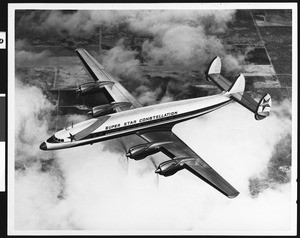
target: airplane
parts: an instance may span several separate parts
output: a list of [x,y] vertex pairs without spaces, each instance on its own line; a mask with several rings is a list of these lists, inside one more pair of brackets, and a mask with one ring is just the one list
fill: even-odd
[[93,92],[103,92],[110,103],[93,107],[88,113],[92,118],[65,128],[57,132],[40,145],[40,150],[55,150],[81,146],[134,134],[141,138],[146,142],[134,146],[129,149],[126,154],[127,158],[138,160],[144,159],[148,156],[159,152],[163,153],[172,159],[159,164],[155,172],[160,175],[167,176],[173,175],[180,170],[186,169],[200,178],[229,198],[234,198],[240,193],[213,169],[206,162],[175,134],[172,130],[175,124],[201,116],[214,111],[235,101],[253,112],[256,120],[262,120],[270,115],[271,105],[271,98],[269,94],[265,94],[258,102],[245,92],[245,79],[242,74],[232,83],[221,75],[221,61],[220,57],[216,57],[211,63],[206,73],[207,80],[213,82],[218,88],[222,90],[221,94],[151,105],[143,107],[120,83],[117,79],[110,75],[99,62],[84,49],[75,49],[78,56],[94,80],[94,82],[90,82],[80,85],[77,89],[77,93],[83,96]]

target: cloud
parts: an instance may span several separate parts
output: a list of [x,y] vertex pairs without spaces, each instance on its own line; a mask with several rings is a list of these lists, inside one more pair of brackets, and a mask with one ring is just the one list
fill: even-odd
[[287,101],[281,104],[272,108],[272,115],[261,121],[255,121],[253,114],[246,109],[237,104],[230,105],[210,114],[203,120],[201,117],[190,122],[185,122],[192,128],[197,128],[198,132],[190,139],[190,134],[188,130],[182,130],[181,136],[187,140],[192,148],[217,170],[221,171],[226,167],[224,177],[231,177],[238,182],[237,187],[241,185],[240,190],[244,193],[249,193],[249,178],[254,177],[259,177],[266,172],[267,168],[275,147],[282,138],[291,133],[291,121],[289,117],[284,116],[287,106]]
[[49,51],[47,50],[40,52],[36,53],[36,52],[22,50],[17,52],[15,57],[16,61],[16,67],[27,67],[33,64],[37,65],[36,64],[40,61],[50,56],[51,55]]
[[146,57],[151,63],[158,64],[169,64],[185,66],[185,67],[192,66],[196,66],[201,67],[207,60],[211,60],[216,55],[224,50],[223,45],[215,37],[206,35],[201,27],[196,28],[182,25],[171,28],[162,35],[156,37],[153,42],[146,41],[143,46],[143,53]]
[[41,138],[47,138],[50,134],[48,131],[51,111],[55,108],[53,104],[48,101],[46,97],[43,93],[41,89],[35,86],[31,86],[23,84],[22,81],[17,78],[16,81],[15,96],[16,94],[15,117],[15,129],[16,151],[16,162],[23,162],[29,159],[35,158],[42,154],[39,148],[41,142]]
[[[153,231],[173,231],[182,232],[191,231],[199,233],[216,232],[247,232],[251,223],[251,230],[264,232],[269,230],[283,232],[289,229],[290,221],[290,183],[280,184],[274,188],[264,189],[255,199],[249,193],[249,177],[258,176],[266,170],[275,145],[286,133],[290,133],[290,118],[282,117],[287,110],[285,106],[280,105],[274,108],[271,116],[263,121],[256,121],[251,113],[237,104],[232,104],[204,117],[195,119],[176,126],[175,131],[187,143],[208,163],[239,190],[241,194],[236,199],[229,199],[187,171],[181,171],[171,177],[159,177],[159,188],[156,184],[157,179],[153,166],[149,160],[135,161],[130,160],[128,169],[125,157],[123,153],[105,150],[104,144],[100,143],[93,145],[58,151],[53,154],[54,162],[45,167],[42,162],[44,157],[48,156],[47,152],[41,153],[35,150],[35,157],[41,159],[29,164],[25,168],[16,170],[16,229],[66,229],[121,231],[138,230],[142,232]],[[279,216],[273,216],[274,209]],[[44,109],[33,107],[38,111]],[[193,134],[189,133],[193,127]]]
[[50,56],[51,56],[51,52],[48,50],[44,50],[40,52],[35,52],[31,50],[30,51],[31,47],[26,40],[20,40],[20,39],[16,41],[15,46],[15,63],[17,68],[22,67],[27,67],[35,65],[36,67],[38,64],[42,64],[41,61],[42,61]]
[[228,22],[233,21],[235,10],[207,10],[203,11],[199,10],[125,10],[99,10],[89,11],[85,10],[73,11],[32,11],[28,14],[22,15],[17,22],[18,23],[17,27],[30,29],[37,32],[55,32],[63,35],[68,32],[71,36],[91,36],[99,26],[113,27],[119,24],[127,25],[132,32],[144,34],[154,34],[158,33],[160,29],[164,30],[172,24],[176,25],[179,23],[198,25],[205,25],[207,31],[214,32],[221,32],[225,30]]
[[[222,44],[213,34],[224,32],[227,28],[228,23],[234,21],[235,10],[186,10],[182,11],[174,10],[150,10],[134,11],[130,10],[116,11],[109,10],[89,11],[81,10],[83,11],[33,11],[21,17],[17,24],[19,28],[25,29],[44,34],[54,35],[57,34],[65,38],[71,37],[84,38],[96,34],[100,25],[106,28],[115,28],[119,25],[122,31],[128,31],[141,36],[147,35],[152,39],[144,43],[142,48],[143,54],[150,62],[157,64],[180,64],[184,66],[194,66],[201,68],[204,62],[207,63],[218,54],[222,56],[227,55]],[[112,54],[116,55],[116,52],[111,52],[105,57],[112,57]],[[120,51],[119,47],[113,51]],[[35,55],[36,59],[42,55]],[[136,55],[136,51],[130,53]],[[21,56],[25,57],[23,52]],[[33,55],[31,59],[35,59]]]
[[227,28],[227,23],[233,21],[234,19],[235,10],[206,10],[204,11],[198,10],[150,10],[148,11],[137,11],[136,15],[128,19],[130,29],[135,32],[139,32],[149,34],[156,35],[164,32],[168,29],[178,25],[188,25],[196,27],[201,26],[205,26],[206,31],[211,33],[222,32]]
[[150,86],[142,85],[135,90],[138,96],[137,95],[137,100],[143,105],[150,105],[156,103],[158,99],[158,97],[161,91],[161,88],[156,88],[155,90],[150,88]]
[[136,59],[136,56],[138,52],[129,50],[125,48],[122,44],[122,42],[119,42],[117,46],[114,47],[106,52],[105,53],[102,59],[104,68],[115,75],[115,76],[127,79],[139,79],[141,75],[141,70],[140,72],[139,65],[140,63],[138,59]]

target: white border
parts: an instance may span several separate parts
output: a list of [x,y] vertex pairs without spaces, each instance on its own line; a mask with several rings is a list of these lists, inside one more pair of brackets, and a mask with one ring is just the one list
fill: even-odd
[[[15,131],[15,95],[15,80],[8,80],[8,89],[7,108],[7,154],[8,158],[7,170],[8,175],[7,178],[7,203],[8,207],[7,212],[8,219],[7,220],[7,230],[8,234],[14,234],[14,216],[15,212],[14,207],[14,193],[15,189],[14,184],[15,172],[14,174],[15,149],[15,141],[14,137]],[[15,37],[14,39],[15,31],[15,16],[14,11],[15,9],[8,5],[8,30],[7,41],[8,51],[7,49],[8,57],[8,79],[15,79],[15,45]]]
[[[5,161],[5,141],[0,141],[0,192],[5,192],[5,173],[6,175],[5,166],[6,162]],[[2,98],[6,97],[6,94],[0,94],[1,99]]]
[[[291,191],[292,191],[291,195],[291,204],[295,203],[295,207],[292,210],[292,214],[293,224],[297,224],[297,203],[296,205],[297,197],[297,184],[298,170],[297,172],[298,164],[298,134],[297,136],[298,128],[298,83],[298,43],[298,14],[297,9],[298,11],[297,5],[293,7],[292,22],[292,167],[291,186],[292,184]],[[297,234],[297,227],[296,225],[293,229],[294,234]]]
[[[210,9],[292,9],[293,13],[292,26],[293,31],[292,44],[292,95],[292,114],[293,116],[292,125],[292,191],[291,202],[296,204],[292,207],[293,223],[297,226],[297,206],[296,208],[297,192],[296,182],[297,176],[297,97],[298,99],[297,90],[297,47],[297,3],[206,3],[166,3],[164,4],[8,4],[8,79],[15,79],[15,63],[14,59],[15,39],[14,37],[15,33],[14,11],[18,9],[65,9],[106,10],[104,9],[119,10],[166,9],[173,10],[178,9],[182,10],[201,9],[205,10]],[[87,230],[83,231],[71,230],[58,231],[54,230],[14,230],[14,175],[14,151],[15,145],[14,134],[15,130],[14,126],[15,98],[15,80],[8,80],[8,88],[9,92],[8,103],[8,114],[9,118],[8,123],[8,177],[8,235],[100,235],[131,235],[199,235],[239,235],[242,233],[233,231],[227,232],[226,231],[220,232],[207,231],[201,234],[201,231],[124,231]],[[296,226],[293,227],[290,233],[280,233],[272,231],[267,232],[251,232],[250,235],[296,235]]]
[[297,3],[280,3],[276,2],[274,3],[154,3],[150,4],[142,3],[128,3],[122,4],[118,3],[114,4],[104,3],[65,4],[55,4],[51,3],[37,4],[8,4],[10,10],[11,9],[60,9],[62,10],[67,9],[106,10],[141,10],[145,9],[149,10],[153,9],[180,10],[192,10],[199,9],[203,10],[212,9],[250,9],[297,9]]

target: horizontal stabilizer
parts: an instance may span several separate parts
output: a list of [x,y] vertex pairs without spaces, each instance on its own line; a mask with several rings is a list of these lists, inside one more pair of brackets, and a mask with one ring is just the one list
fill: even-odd
[[234,83],[232,83],[220,74],[221,70],[221,61],[219,57],[216,57],[212,62],[207,72],[207,78],[211,81],[218,87],[227,93],[223,94],[232,99],[245,107],[251,111],[255,114],[255,119],[260,120],[265,118],[270,115],[271,105],[271,98],[269,94],[267,94],[258,102],[252,98],[252,96],[244,91],[245,89],[245,78],[242,74],[236,79]]

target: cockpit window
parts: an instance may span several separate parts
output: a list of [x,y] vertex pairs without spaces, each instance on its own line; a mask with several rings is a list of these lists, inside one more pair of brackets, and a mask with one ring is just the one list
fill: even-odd
[[48,139],[47,138],[47,142],[52,143],[57,143],[64,142],[64,139],[60,139],[56,138],[54,135],[52,136]]

